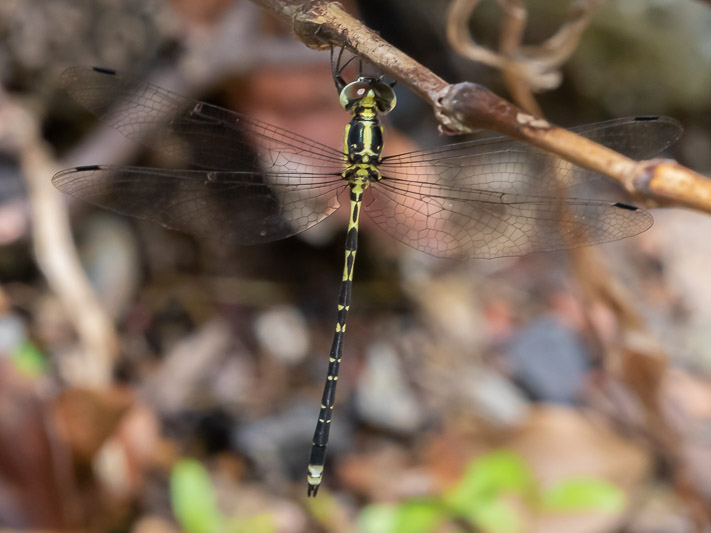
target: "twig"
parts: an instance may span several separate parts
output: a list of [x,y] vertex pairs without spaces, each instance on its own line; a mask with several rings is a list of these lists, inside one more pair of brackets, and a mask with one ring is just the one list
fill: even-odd
[[[521,48],[523,36],[527,19],[527,12],[522,0],[504,0],[502,4],[507,15],[503,23],[499,46],[502,55],[509,59],[513,59]],[[504,81],[514,101],[529,113],[539,117],[543,116],[542,111],[534,97],[529,83],[521,79],[516,69],[505,69],[502,73]]]
[[339,4],[322,0],[252,0],[290,24],[296,36],[309,47],[322,50],[328,49],[331,45],[349,48],[375,65],[392,79],[409,87],[419,96],[432,104],[439,98],[439,93],[448,86],[446,82],[392,45],[382,39],[379,35],[345,12]]
[[618,182],[632,195],[649,206],[681,206],[711,213],[711,180],[672,161],[656,159],[637,162],[594,142],[534,117],[483,87],[472,82],[449,84],[393,46],[345,12],[338,4],[321,0],[302,1],[296,0],[253,0],[292,25],[295,35],[310,47],[324,49],[332,45],[349,48],[375,65],[384,73],[410,89],[431,104],[446,133],[467,133],[480,129],[490,129],[522,140],[583,167],[605,174]]
[[594,10],[605,0],[577,0],[573,5],[568,16],[568,21],[560,27],[557,33],[539,45],[522,45],[522,38],[527,18],[525,6],[521,0],[498,0],[505,14],[498,53],[488,49],[475,42],[470,33],[468,23],[474,10],[481,0],[456,0],[451,4],[447,25],[447,35],[450,45],[460,54],[470,59],[484,63],[520,78],[535,92],[557,87],[561,82],[560,66],[565,63],[576,49],[583,31],[590,21]]
[[39,126],[31,114],[0,91],[0,126],[0,142],[18,155],[23,175],[27,182],[33,225],[33,236],[37,260],[48,282],[61,301],[80,338],[82,346],[81,360],[71,368],[71,376],[65,376],[76,384],[95,387],[110,383],[113,363],[118,351],[118,341],[112,322],[100,304],[84,273],[73,244],[67,213],[59,193],[52,187],[50,178],[57,169],[50,156],[48,148],[41,140]]
[[533,95],[532,87],[540,89],[558,85],[560,77],[550,80],[546,72],[541,72],[525,58],[520,63],[516,58],[520,50],[528,13],[520,0],[499,0],[505,15],[502,25],[500,41],[500,55],[476,43],[470,34],[469,23],[472,13],[481,0],[454,0],[450,5],[447,18],[446,33],[449,44],[459,54],[471,60],[483,63],[500,70],[505,84],[514,102],[518,103],[524,110],[536,116],[542,116],[542,112]]
[[562,78],[559,69],[569,58],[576,49],[583,31],[587,26],[594,11],[604,0],[578,0],[574,2],[567,21],[553,36],[539,46],[528,46],[521,44],[527,19],[527,10],[522,0],[497,0],[505,14],[502,23],[498,54],[476,43],[470,32],[469,25],[472,13],[481,0],[454,0],[450,5],[447,22],[446,32],[449,44],[459,54],[472,60],[480,62],[500,70],[506,86],[514,101],[530,113],[537,116],[543,115],[532,93],[558,87]]

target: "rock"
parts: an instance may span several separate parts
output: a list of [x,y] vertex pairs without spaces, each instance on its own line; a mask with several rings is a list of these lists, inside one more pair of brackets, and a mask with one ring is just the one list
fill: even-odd
[[589,367],[589,355],[587,349],[578,334],[553,315],[542,317],[525,328],[516,335],[509,346],[507,353],[513,375],[524,388],[535,400],[562,403],[574,403],[580,394]]
[[400,433],[411,433],[421,426],[424,420],[424,412],[417,399],[408,384],[403,373],[402,365],[395,351],[390,345],[383,342],[378,342],[371,345],[367,351],[366,356],[365,367],[359,379],[355,392],[355,405],[360,416],[371,425]]
[[255,334],[262,348],[274,357],[288,364],[294,364],[304,359],[310,346],[310,342],[307,325],[302,313],[295,307],[286,305],[271,309],[261,314],[256,320],[254,326]]

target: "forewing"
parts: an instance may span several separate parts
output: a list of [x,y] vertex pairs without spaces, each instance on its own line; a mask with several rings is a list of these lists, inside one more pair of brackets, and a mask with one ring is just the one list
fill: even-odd
[[53,177],[53,184],[62,192],[104,208],[142,219],[157,222],[168,228],[179,230],[224,246],[261,243],[284,238],[309,228],[327,217],[339,207],[338,195],[347,186],[339,176],[252,172],[189,170],[170,170],[123,166],[89,166],[69,169],[60,172]]
[[196,168],[219,170],[232,170],[330,174],[343,172],[343,152],[299,135],[238,113],[182,96],[156,86],[133,79],[122,77],[108,69],[74,67],[65,71],[61,77],[62,84],[72,98],[128,138],[160,150],[174,158],[179,163],[184,161]]
[[[568,187],[577,185],[599,175],[523,142],[504,137],[493,138],[449,145],[437,148],[412,152],[385,158],[381,166],[383,174],[392,178],[451,186],[535,196],[546,195],[556,191],[560,185]],[[570,130],[634,159],[649,158],[662,151],[678,139],[683,130],[677,120],[666,117],[637,117],[620,119],[577,127]]]

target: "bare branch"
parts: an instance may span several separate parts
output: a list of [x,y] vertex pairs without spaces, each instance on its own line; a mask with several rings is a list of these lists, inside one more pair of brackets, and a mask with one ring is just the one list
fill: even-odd
[[497,0],[505,15],[501,25],[501,34],[498,53],[478,44],[471,35],[469,23],[473,12],[482,0],[454,0],[450,5],[447,22],[446,32],[449,43],[456,52],[465,57],[485,64],[500,70],[507,88],[512,98],[528,112],[537,116],[543,115],[532,93],[558,87],[562,78],[559,68],[570,57],[577,47],[582,33],[590,21],[594,10],[605,0],[576,0],[569,14],[569,20],[561,26],[557,33],[540,45],[534,46],[523,45],[522,41],[527,19],[527,11],[523,0]]
[[348,48],[377,66],[382,72],[398,82],[408,86],[416,94],[432,104],[438,99],[441,91],[448,86],[446,82],[380,37],[377,33],[367,27],[344,11],[340,4],[319,0],[254,0],[257,4],[261,5],[290,24],[296,36],[309,47],[320,49],[328,49],[331,45]]
[[502,25],[499,54],[477,43],[470,34],[469,23],[473,12],[481,0],[455,0],[450,6],[447,24],[447,35],[449,44],[460,54],[472,60],[480,62],[501,70],[504,75],[516,78],[535,92],[555,88],[560,84],[561,75],[558,69],[572,54],[576,49],[583,31],[587,26],[594,11],[604,0],[578,0],[573,4],[566,23],[561,26],[557,33],[540,45],[531,46],[521,44],[527,16],[525,5],[521,0],[498,0],[505,15]]
[[[502,5],[505,10],[506,16],[503,23],[499,46],[501,54],[509,60],[513,59],[521,48],[523,36],[527,19],[527,10],[522,0],[502,0]],[[534,97],[533,92],[527,80],[518,75],[517,69],[507,67],[502,73],[504,81],[513,100],[529,113],[539,117],[543,116],[543,112]],[[508,65],[515,66],[518,64],[508,61]]]

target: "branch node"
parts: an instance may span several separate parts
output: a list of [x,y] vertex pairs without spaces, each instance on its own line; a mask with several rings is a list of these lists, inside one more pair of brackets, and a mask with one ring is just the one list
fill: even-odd
[[[492,129],[507,133],[516,129],[516,124],[520,128],[515,118],[521,111],[482,86],[470,81],[447,86],[440,92],[435,105],[435,112],[438,119],[444,127],[442,129],[444,133],[455,134],[470,133],[479,129]],[[505,122],[508,128],[500,128]]]
[[327,24],[327,19],[326,15],[329,8],[329,4],[335,5],[342,9],[341,4],[336,2],[325,2],[322,0],[312,0],[306,2],[298,7],[295,11],[292,18],[292,27],[295,36],[310,48],[317,50],[327,50],[334,44],[338,45],[338,41],[333,34],[333,28]]

